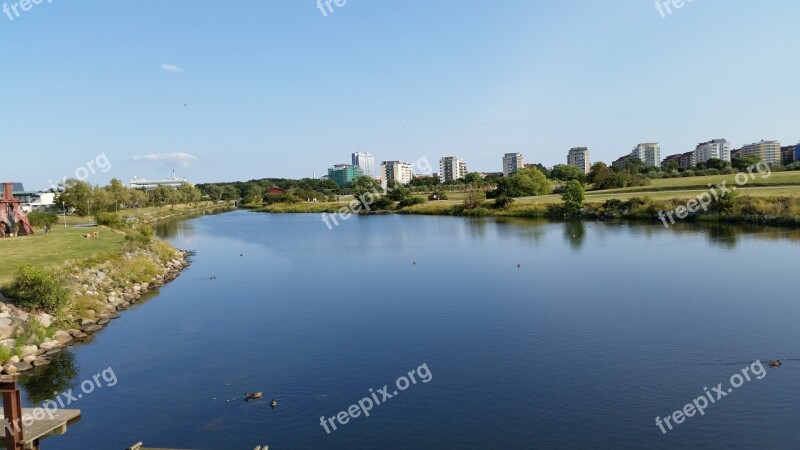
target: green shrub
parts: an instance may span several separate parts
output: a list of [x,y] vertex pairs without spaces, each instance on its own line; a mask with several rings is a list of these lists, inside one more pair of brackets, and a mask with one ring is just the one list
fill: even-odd
[[129,241],[144,247],[147,247],[150,243],[154,234],[154,230],[149,226],[146,225],[139,228],[133,232],[126,234],[125,239]]
[[494,205],[493,203],[493,208],[498,209],[505,209],[509,207],[515,201],[513,198],[506,196],[500,196],[495,199]]
[[166,242],[161,240],[157,240],[152,242],[151,248],[156,254],[159,258],[162,263],[165,263],[175,258],[175,254],[176,250],[172,246]]
[[148,282],[159,273],[159,268],[155,262],[144,256],[138,256],[131,259],[124,259],[114,265],[110,275],[114,280],[124,283],[135,283]]
[[41,212],[32,212],[28,214],[28,218],[30,223],[33,227],[41,227],[43,228],[49,225],[53,225],[58,221],[58,217],[54,214]]
[[98,212],[95,216],[95,222],[99,225],[107,226],[114,229],[118,229],[126,227],[126,222],[122,217],[115,213],[102,212]]
[[7,291],[8,295],[18,307],[29,309],[42,309],[51,312],[56,312],[69,301],[69,291],[65,285],[65,279],[61,273],[49,268],[27,264],[22,264],[17,269],[12,282]]
[[413,197],[408,197],[399,202],[398,206],[399,208],[403,208],[419,204],[423,204],[425,203],[425,199],[421,197],[411,196]]

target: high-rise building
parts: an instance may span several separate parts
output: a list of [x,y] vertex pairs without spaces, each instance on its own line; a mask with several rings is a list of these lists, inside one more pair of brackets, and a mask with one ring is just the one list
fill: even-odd
[[440,165],[439,178],[442,183],[453,181],[463,178],[467,175],[467,169],[465,161],[455,156],[440,157]]
[[371,177],[375,177],[375,160],[373,155],[369,153],[361,152],[352,153],[352,165],[360,168],[363,174]]
[[800,161],[798,158],[798,150],[800,150],[800,144],[798,145],[793,145],[785,147],[782,147],[781,152],[782,150],[782,162],[784,165],[788,165],[798,161]]
[[637,158],[647,167],[660,167],[661,162],[660,151],[660,145],[657,143],[643,143],[636,146],[629,156]]
[[765,141],[763,140],[759,142],[746,145],[742,147],[740,157],[755,156],[765,161],[770,164],[780,164],[782,159],[780,142],[775,140],[771,141]]
[[568,154],[567,163],[568,165],[577,167],[582,170],[584,174],[588,174],[590,170],[591,166],[590,159],[590,154],[587,147],[576,147],[570,149]]
[[403,185],[406,185],[410,183],[413,177],[413,171],[412,166],[410,163],[402,161],[385,161],[381,163],[381,185],[384,190],[393,182],[396,182]]
[[336,182],[342,188],[359,176],[364,174],[358,166],[345,164],[338,164],[333,167],[328,169],[328,178]]
[[731,160],[731,153],[730,144],[724,139],[716,139],[714,140],[698,144],[694,152],[694,164],[705,162],[712,158],[719,159],[730,162]]
[[524,168],[524,164],[523,157],[521,153],[506,153],[503,158],[503,176],[507,177],[517,170]]

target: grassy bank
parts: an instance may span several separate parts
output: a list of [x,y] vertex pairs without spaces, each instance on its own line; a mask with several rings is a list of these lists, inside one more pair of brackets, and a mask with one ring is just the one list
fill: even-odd
[[[54,228],[48,235],[38,231],[34,236],[0,239],[0,254],[4,255],[14,265],[6,265],[0,273],[0,287],[10,281],[13,273],[14,266],[21,264],[31,264],[51,267],[68,263],[97,257],[101,255],[108,255],[120,253],[125,241],[124,234],[102,227],[85,227],[81,228]],[[98,232],[98,237],[89,239],[82,237],[93,232]]]

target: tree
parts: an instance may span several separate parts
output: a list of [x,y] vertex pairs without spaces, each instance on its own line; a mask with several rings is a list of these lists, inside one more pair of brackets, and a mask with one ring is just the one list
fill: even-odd
[[567,183],[563,193],[562,194],[562,199],[564,202],[564,206],[567,212],[571,214],[578,214],[584,205],[585,197],[584,189],[580,182],[576,180],[572,180]]
[[340,187],[337,182],[331,179],[324,179],[320,184],[319,188],[323,190],[339,191]]
[[596,189],[598,184],[602,185],[612,174],[612,170],[603,162],[598,162],[592,165],[589,173],[587,176],[587,182],[594,185]]
[[480,185],[484,180],[480,173],[474,172],[469,172],[463,179],[464,183],[469,185],[474,184]]
[[64,202],[66,208],[75,210],[76,214],[86,217],[89,213],[89,205],[92,195],[92,188],[88,183],[73,178],[67,180],[60,186],[61,192],[58,197],[57,203]]
[[387,196],[393,201],[402,201],[411,196],[411,190],[398,183],[395,181],[393,181],[387,190]]
[[740,171],[744,171],[749,167],[753,166],[759,163],[762,159],[757,156],[744,156],[746,157],[736,158],[732,160],[732,164],[734,168]]
[[191,203],[199,201],[202,195],[200,190],[188,183],[184,182],[176,189],[180,194],[180,202]]
[[210,199],[220,202],[223,194],[223,188],[217,184],[206,185],[205,190]]
[[565,181],[576,180],[580,181],[584,181],[585,177],[584,171],[577,167],[569,165],[556,165],[550,172],[550,178],[557,180]]
[[724,160],[717,158],[711,158],[705,162],[706,166],[707,167],[711,169],[716,169],[721,170],[726,168],[730,166],[730,165],[731,164]]
[[130,200],[130,196],[127,188],[122,182],[122,181],[116,178],[113,178],[110,183],[107,189],[114,204],[115,210],[119,208],[119,206],[124,205]]
[[377,204],[378,195],[382,190],[379,184],[374,178],[367,176],[361,176],[356,178],[352,182],[353,185],[352,190],[353,194],[356,200],[359,201],[364,209],[371,208],[376,210],[376,205],[382,205],[387,201],[391,203],[391,199],[381,197],[382,202]]
[[263,187],[256,183],[249,183],[248,185],[247,192],[245,198],[245,203],[259,204],[263,202],[264,192]]
[[481,189],[471,189],[466,192],[464,200],[464,208],[468,210],[472,210],[477,208],[481,206],[483,202],[487,198],[485,192]]
[[637,157],[629,157],[626,161],[623,170],[629,173],[634,174],[639,174],[645,166],[643,162]]
[[499,180],[497,189],[493,194],[494,198],[502,196],[514,197],[533,196],[549,194],[552,188],[550,183],[542,172],[536,168],[520,169],[516,171],[508,177]]

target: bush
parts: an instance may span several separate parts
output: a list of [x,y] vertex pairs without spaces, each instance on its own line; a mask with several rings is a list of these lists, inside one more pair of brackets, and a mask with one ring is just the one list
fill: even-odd
[[159,273],[159,268],[155,262],[144,256],[138,256],[131,259],[125,259],[114,265],[113,269],[110,275],[115,281],[125,283],[129,282],[134,283],[148,282]]
[[399,208],[403,208],[419,204],[424,204],[425,202],[425,198],[413,196],[403,199],[398,205]]
[[41,212],[33,212],[28,214],[28,218],[30,223],[33,227],[41,227],[43,228],[49,225],[53,225],[58,221],[58,217],[54,214]]
[[21,308],[43,310],[55,313],[69,301],[69,291],[65,286],[65,280],[62,274],[52,269],[28,264],[18,266],[13,280],[7,291],[8,296],[12,298],[15,304]]
[[513,198],[506,196],[500,196],[495,199],[493,206],[496,209],[505,209],[509,207],[515,201]]
[[95,220],[98,225],[108,226],[113,229],[118,229],[126,227],[126,221],[122,217],[115,213],[102,212],[98,212],[95,216]]
[[152,227],[148,226],[142,226],[137,230],[131,233],[125,235],[125,239],[138,245],[145,247],[149,245],[152,240],[154,233]]

